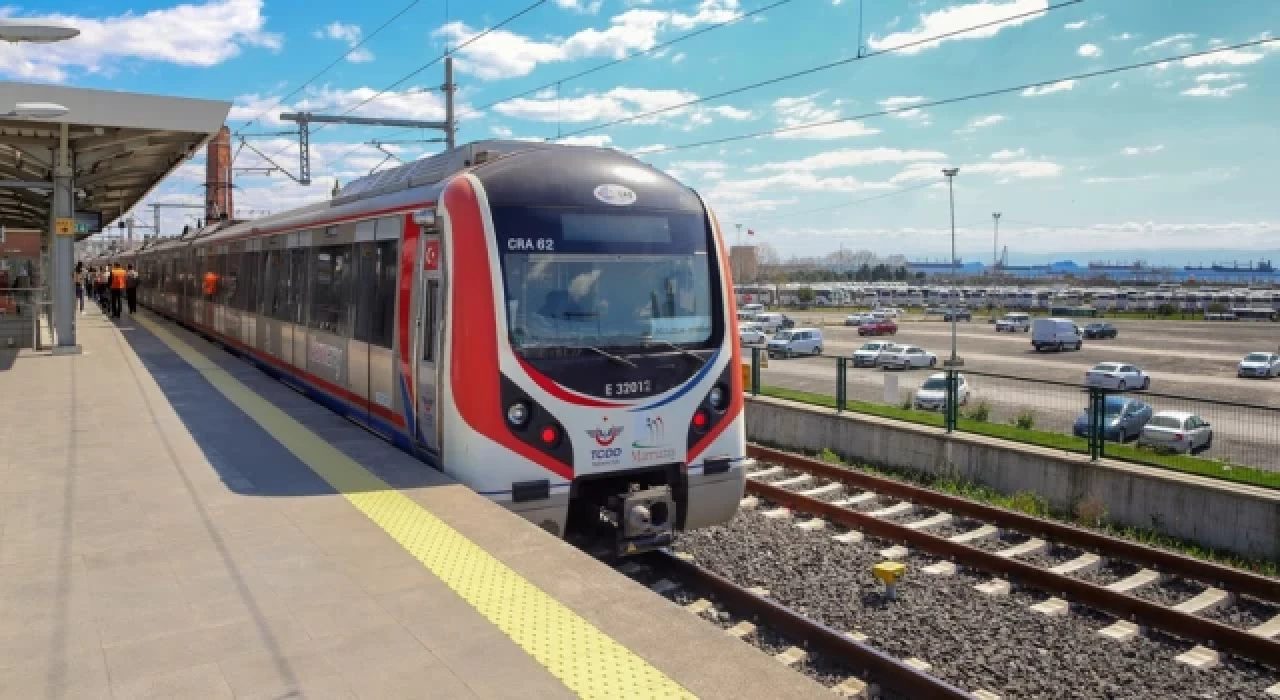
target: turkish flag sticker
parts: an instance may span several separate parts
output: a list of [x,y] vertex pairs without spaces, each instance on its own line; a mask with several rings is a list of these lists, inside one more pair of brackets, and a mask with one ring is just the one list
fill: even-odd
[[438,239],[434,239],[425,241],[424,262],[424,269],[428,271],[435,271],[439,269],[440,243]]

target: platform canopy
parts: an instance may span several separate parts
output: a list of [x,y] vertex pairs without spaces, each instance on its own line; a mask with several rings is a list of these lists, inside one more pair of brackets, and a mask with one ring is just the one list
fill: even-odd
[[[0,81],[0,226],[47,230],[51,224],[51,185],[63,123],[68,126],[68,143],[72,156],[77,238],[89,236],[130,210],[163,179],[199,150],[222,126],[232,105],[228,102]],[[59,105],[67,110],[60,116],[45,119],[21,114],[32,105]]]

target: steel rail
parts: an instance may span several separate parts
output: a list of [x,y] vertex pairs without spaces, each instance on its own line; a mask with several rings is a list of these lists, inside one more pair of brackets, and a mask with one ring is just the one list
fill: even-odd
[[899,543],[963,565],[1003,576],[1008,579],[1108,613],[1118,618],[1162,631],[1280,669],[1280,643],[1242,630],[1065,575],[926,533],[761,482],[748,480],[747,492],[792,510],[818,516],[876,537]]
[[797,640],[801,640],[814,650],[867,672],[871,680],[885,689],[913,698],[973,698],[971,694],[829,627],[801,615],[777,602],[744,589],[726,578],[668,552],[660,551],[644,555],[660,560],[663,566],[677,570],[680,576],[707,590],[728,607],[752,616],[773,628]]
[[1049,541],[1140,564],[1158,571],[1212,584],[1230,592],[1249,594],[1273,603],[1280,603],[1280,580],[1137,543],[1090,530],[995,507],[894,480],[844,468],[800,455],[750,444],[747,455],[757,459],[808,472],[817,476],[922,505],[1025,533],[1037,535]]

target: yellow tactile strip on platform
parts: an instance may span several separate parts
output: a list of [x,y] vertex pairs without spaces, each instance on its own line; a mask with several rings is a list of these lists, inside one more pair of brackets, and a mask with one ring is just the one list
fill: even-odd
[[400,493],[233,377],[203,355],[150,319],[140,315],[134,318],[205,377],[218,390],[457,593],[574,692],[583,698],[693,698],[690,692],[530,582],[411,499]]

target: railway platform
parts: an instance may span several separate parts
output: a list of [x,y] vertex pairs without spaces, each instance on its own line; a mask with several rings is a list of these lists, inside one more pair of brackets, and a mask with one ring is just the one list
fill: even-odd
[[76,321],[82,354],[52,356],[20,350],[0,358],[0,697],[62,698],[205,697],[533,698],[584,697],[828,698],[831,692],[442,475],[192,333],[146,312],[114,322],[91,309]]

